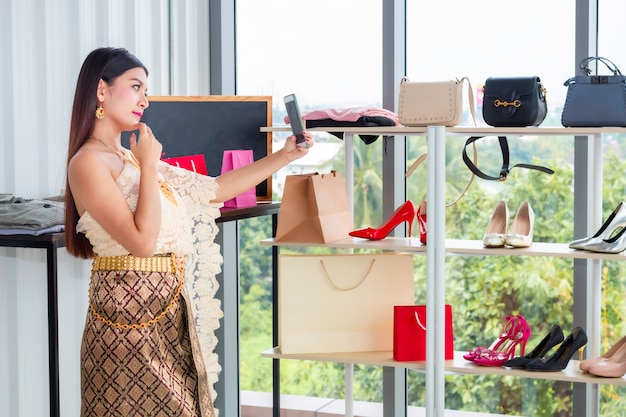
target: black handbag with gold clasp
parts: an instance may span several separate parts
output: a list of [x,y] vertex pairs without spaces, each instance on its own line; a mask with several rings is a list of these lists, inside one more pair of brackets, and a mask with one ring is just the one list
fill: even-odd
[[486,123],[495,127],[516,127],[537,126],[545,119],[547,111],[546,90],[538,76],[512,77],[501,78],[491,77],[486,80],[483,92],[483,118]]

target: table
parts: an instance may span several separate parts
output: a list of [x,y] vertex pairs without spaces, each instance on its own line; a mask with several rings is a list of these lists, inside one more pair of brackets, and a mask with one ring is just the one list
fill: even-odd
[[57,249],[65,246],[65,242],[64,233],[54,233],[37,236],[31,235],[0,235],[0,247],[31,248],[38,248],[46,250],[47,260],[47,290],[48,312],[48,340],[49,374],[50,412],[50,417],[60,417],[59,390],[59,360],[58,337],[58,303],[57,280]]

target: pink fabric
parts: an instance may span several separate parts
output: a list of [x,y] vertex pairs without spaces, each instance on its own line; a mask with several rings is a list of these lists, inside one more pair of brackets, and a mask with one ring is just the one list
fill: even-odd
[[[394,113],[385,109],[365,107],[349,107],[351,108],[322,109],[309,112],[303,114],[303,120],[315,120],[330,119],[338,121],[343,121],[354,122],[364,116],[386,117],[394,121],[396,125],[401,125],[398,116]],[[289,119],[286,115],[284,119],[285,123],[289,123]]]

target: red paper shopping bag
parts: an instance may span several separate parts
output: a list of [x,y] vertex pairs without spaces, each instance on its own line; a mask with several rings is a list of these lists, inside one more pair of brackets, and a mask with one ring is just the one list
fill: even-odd
[[[426,360],[426,305],[414,305],[412,306],[394,306],[394,360],[401,361],[422,361]],[[445,359],[450,360],[454,358],[454,346],[451,305],[446,304],[444,309],[445,313]]]
[[[241,167],[250,164],[254,161],[253,156],[253,150],[225,150],[224,152],[221,172],[224,173]],[[225,202],[224,207],[232,208],[256,206],[256,188],[254,187]]]
[[208,175],[208,172],[205,160],[204,154],[194,154],[196,155],[181,156],[161,159],[168,164],[182,168],[205,175]]

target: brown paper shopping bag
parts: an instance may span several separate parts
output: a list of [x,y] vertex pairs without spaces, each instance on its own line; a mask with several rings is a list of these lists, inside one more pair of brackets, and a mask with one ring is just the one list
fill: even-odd
[[313,173],[287,176],[279,213],[277,231],[275,241],[322,243],[348,238],[348,234],[352,229],[351,213],[349,208],[344,177],[338,172],[334,171],[328,174]]
[[278,298],[279,345],[282,354],[375,351],[388,351],[391,359],[393,345],[394,306],[412,304],[414,299],[413,258],[411,254],[399,253],[379,253],[373,254],[309,255],[279,255]]

